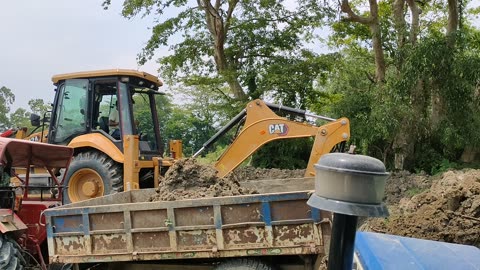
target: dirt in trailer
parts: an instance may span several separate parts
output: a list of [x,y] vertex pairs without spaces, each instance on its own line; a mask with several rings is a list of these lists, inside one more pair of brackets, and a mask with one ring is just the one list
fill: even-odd
[[183,199],[189,199],[207,197],[212,197],[229,196],[251,194],[255,194],[256,192],[240,186],[239,182],[233,178],[221,178],[217,177],[217,171],[213,166],[199,163],[196,159],[189,158],[177,161],[169,168],[164,177],[160,182],[159,187],[156,189],[157,193],[149,199],[152,201],[171,201]]

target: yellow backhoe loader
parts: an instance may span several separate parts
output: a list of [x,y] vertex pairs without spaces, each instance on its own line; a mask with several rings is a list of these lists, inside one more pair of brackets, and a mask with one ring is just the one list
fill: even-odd
[[[53,144],[70,146],[74,148],[74,157],[65,176],[64,203],[74,202],[128,190],[158,186],[159,175],[166,171],[178,158],[182,158],[182,147],[181,140],[169,141],[170,157],[163,157],[163,139],[160,132],[156,98],[163,94],[157,90],[163,84],[157,77],[147,73],[133,70],[114,69],[63,74],[53,76],[52,80],[57,89],[50,117],[31,116],[32,125],[39,127],[41,131],[28,135],[24,129],[17,131],[16,137]],[[208,141],[201,150],[209,146],[236,124],[243,123],[243,127],[234,141],[216,164],[220,177],[225,176],[261,146],[273,140],[304,137],[316,137],[307,170],[306,176],[312,176],[314,172],[313,165],[322,154],[330,152],[334,146],[348,140],[350,136],[349,119],[343,118],[337,120],[308,114],[304,111],[292,108],[266,103],[260,100],[254,100],[247,104],[246,108]],[[281,117],[273,111],[281,111],[293,115],[311,116],[329,121],[326,125],[318,126],[302,121],[289,120],[285,117]],[[138,126],[139,121],[142,125],[140,130]]]

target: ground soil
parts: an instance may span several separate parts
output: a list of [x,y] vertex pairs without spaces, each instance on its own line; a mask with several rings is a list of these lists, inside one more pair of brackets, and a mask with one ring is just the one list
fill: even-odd
[[449,171],[437,176],[429,176],[422,174],[417,175],[406,173],[394,174],[387,182],[385,199],[391,215],[387,218],[379,218],[369,219],[360,226],[361,230],[381,232],[411,237],[464,244],[480,247],[480,170],[468,169],[469,170]]
[[202,164],[191,158],[176,161],[169,169],[161,180],[157,189],[157,194],[151,197],[149,201],[169,201],[207,197],[233,196],[236,195],[255,194],[256,192],[240,186],[238,181],[232,178],[220,178],[216,176],[217,171],[213,166]]
[[295,178],[299,178],[304,177],[305,171],[304,169],[299,169],[293,170],[272,168],[272,169],[257,168],[250,166],[246,166],[244,167],[238,168],[226,177],[239,181],[243,181],[265,179],[278,179]]

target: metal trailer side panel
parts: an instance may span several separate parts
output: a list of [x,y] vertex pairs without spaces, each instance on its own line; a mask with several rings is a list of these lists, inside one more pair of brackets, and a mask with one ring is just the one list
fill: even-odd
[[480,270],[480,251],[477,247],[443,242],[420,239],[405,237],[394,235],[366,232],[357,232],[355,244],[355,253],[358,265],[358,269],[371,270],[384,270],[409,269],[413,270],[434,269],[449,269]]
[[[126,192],[101,198],[97,201],[109,204],[95,205],[94,199],[89,201],[87,206],[73,204],[69,206],[46,210],[49,255],[51,262],[70,263],[156,260],[250,256],[319,254],[324,253],[323,221],[328,224],[330,214],[322,212],[306,205],[310,192],[280,193],[197,199],[168,202],[146,202],[126,203],[125,197],[133,197]],[[115,203],[118,196],[120,204]],[[142,191],[135,191],[136,196]],[[145,194],[152,193],[147,190]]]

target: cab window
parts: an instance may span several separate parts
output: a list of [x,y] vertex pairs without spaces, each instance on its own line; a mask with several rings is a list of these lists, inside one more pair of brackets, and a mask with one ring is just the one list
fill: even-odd
[[139,136],[140,140],[140,146],[141,150],[146,151],[158,151],[158,148],[155,128],[150,107],[150,102],[151,96],[148,94],[140,91],[133,93],[132,99],[132,103],[134,119],[134,125],[136,132]]
[[63,86],[59,88],[58,98],[55,119],[55,127],[52,134],[54,143],[67,143],[76,135],[81,134],[86,132],[87,95],[88,85],[88,80],[84,79],[73,79],[71,80],[67,80]]

